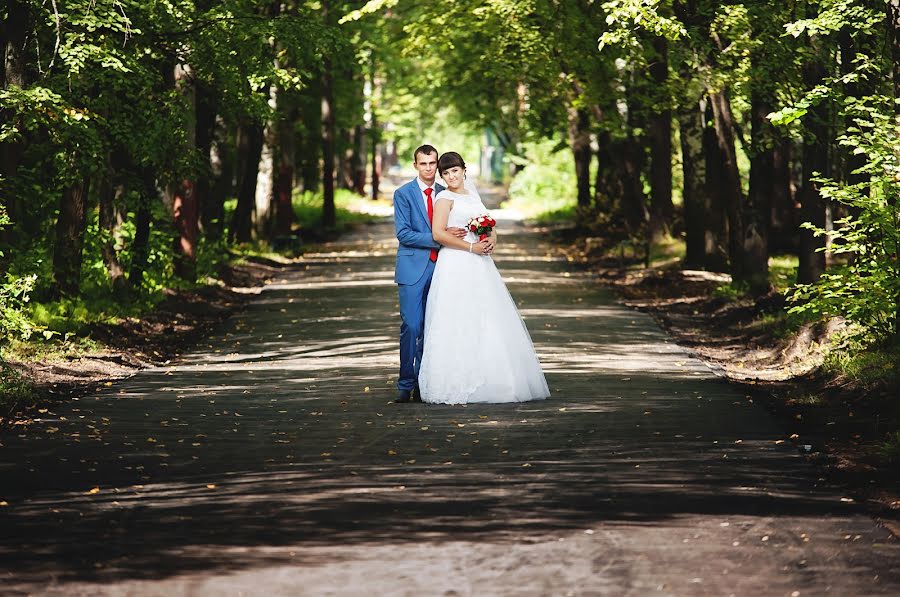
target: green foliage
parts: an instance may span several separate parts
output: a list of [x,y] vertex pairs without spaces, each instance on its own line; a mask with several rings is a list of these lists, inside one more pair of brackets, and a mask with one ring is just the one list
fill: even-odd
[[511,182],[509,188],[509,201],[504,204],[504,208],[511,209],[533,218],[547,218],[547,214],[554,213],[558,215],[573,214],[576,201],[575,192],[575,171],[569,152],[557,140],[549,139],[523,144],[523,157],[518,160],[524,165]]
[[769,281],[776,292],[783,292],[796,284],[797,276],[798,258],[793,255],[776,255],[769,258]]
[[[5,279],[0,281],[0,352],[2,352],[2,341],[11,337],[20,337],[27,340],[34,331],[34,327],[22,311],[23,306],[29,301],[29,294],[34,286],[36,275],[17,277],[7,271],[4,275]],[[0,204],[0,230],[11,223],[4,207]],[[4,254],[0,252],[0,259]]]
[[730,283],[718,285],[713,292],[713,297],[725,299],[730,301],[734,301],[739,299],[745,297],[748,291],[748,287],[745,285]]
[[830,351],[826,356],[823,366],[827,371],[852,381],[865,388],[872,388],[879,387],[886,388],[897,387],[900,382],[900,355],[895,351],[868,346],[857,340],[850,338],[844,337],[843,341],[849,350],[838,350]]
[[861,182],[850,184],[823,178],[818,179],[823,197],[848,207],[848,215],[835,222],[833,230],[829,231],[803,224],[817,235],[828,235],[831,239],[831,253],[846,257],[846,263],[825,273],[817,284],[797,285],[792,296],[792,312],[812,312],[820,315],[841,316],[858,326],[854,330],[876,342],[897,341],[900,328],[900,226],[900,161],[896,152],[896,131],[892,113],[887,110],[891,103],[887,97],[871,96],[846,103],[844,111],[855,123],[838,139],[841,145],[850,149],[852,153],[865,155],[866,163],[855,173],[865,175]]
[[[293,206],[296,219],[303,237],[305,231],[310,231],[314,233],[322,227],[322,214],[323,196],[321,192],[314,193],[307,191],[295,193],[293,200]],[[354,210],[353,206],[359,203],[361,198],[353,192],[343,189],[336,189],[335,196],[337,230],[342,231],[354,224],[367,223],[373,221],[373,216]]]
[[879,455],[882,459],[891,464],[900,463],[900,432],[894,432],[889,434],[879,448]]
[[0,415],[7,415],[19,409],[36,403],[37,396],[32,386],[15,370],[10,367],[0,357]]

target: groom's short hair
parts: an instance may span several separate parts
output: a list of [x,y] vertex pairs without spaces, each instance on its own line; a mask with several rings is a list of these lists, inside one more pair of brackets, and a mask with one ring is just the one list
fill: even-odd
[[438,153],[436,148],[429,144],[425,144],[418,147],[414,152],[414,163],[417,163],[418,155],[421,154],[426,155],[435,154],[436,157]]

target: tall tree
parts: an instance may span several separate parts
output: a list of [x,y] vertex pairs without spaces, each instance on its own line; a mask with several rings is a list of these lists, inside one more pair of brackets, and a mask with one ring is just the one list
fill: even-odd
[[650,238],[655,238],[669,226],[675,213],[672,198],[672,113],[669,107],[667,88],[669,75],[668,44],[664,37],[656,37],[651,44],[653,52],[649,69],[649,74],[655,88],[655,106],[649,119],[650,165]]

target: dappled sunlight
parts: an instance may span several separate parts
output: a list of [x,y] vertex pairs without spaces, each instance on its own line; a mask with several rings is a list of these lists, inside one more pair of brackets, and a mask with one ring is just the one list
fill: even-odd
[[[0,556],[24,578],[98,583],[268,569],[272,566],[325,567],[389,550],[414,557],[455,544],[466,554],[503,543],[577,550],[590,531],[628,562],[658,545],[661,551],[699,533],[720,541],[725,522],[743,531],[762,529],[784,545],[800,545],[804,559],[824,558],[839,548],[849,527],[873,545],[881,537],[853,504],[817,487],[805,461],[764,411],[737,393],[704,364],[667,339],[649,316],[621,307],[588,274],[560,269],[559,259],[545,258],[539,235],[518,238],[522,250],[502,271],[533,339],[551,391],[549,400],[514,404],[449,405],[395,404],[399,320],[391,251],[318,253],[315,265],[298,263],[262,289],[259,297],[188,355],[97,391],[36,420],[29,433],[4,440],[2,471],[10,507],[0,509],[6,540],[0,539]],[[623,548],[622,538],[649,535],[637,552]],[[814,523],[818,530],[815,544],[797,539]]]

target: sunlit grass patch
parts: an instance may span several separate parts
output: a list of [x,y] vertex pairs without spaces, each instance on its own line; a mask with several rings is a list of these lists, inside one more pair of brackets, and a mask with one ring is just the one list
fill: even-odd
[[[377,220],[378,217],[363,211],[360,204],[365,200],[355,193],[344,189],[336,189],[335,194],[336,230],[342,230],[351,224],[367,223]],[[302,234],[303,229],[314,230],[322,228],[324,198],[321,192],[314,193],[306,191],[295,193],[292,201],[296,222],[299,226]]]
[[37,395],[31,385],[22,378],[20,374],[0,361],[0,418],[4,418],[16,410],[36,403]]
[[826,358],[824,366],[827,370],[852,380],[866,387],[881,385],[900,387],[900,356],[895,349],[870,347],[866,348],[854,345],[840,350],[831,351]]
[[787,399],[788,404],[796,406],[821,406],[825,404],[825,400],[823,396],[819,394],[804,393],[796,396],[792,396]]
[[684,259],[686,249],[684,240],[668,235],[666,235],[650,245],[650,251],[649,262],[651,266],[659,267],[681,261]]
[[769,280],[776,291],[782,292],[795,284],[797,279],[798,257],[794,255],[774,255],[769,258]]
[[565,146],[560,144],[558,140],[549,139],[530,143],[523,143],[524,168],[515,175],[509,186],[509,199],[501,207],[519,212],[527,219],[547,223],[563,221],[574,221],[576,214],[576,183],[574,167],[570,152],[562,150]]

